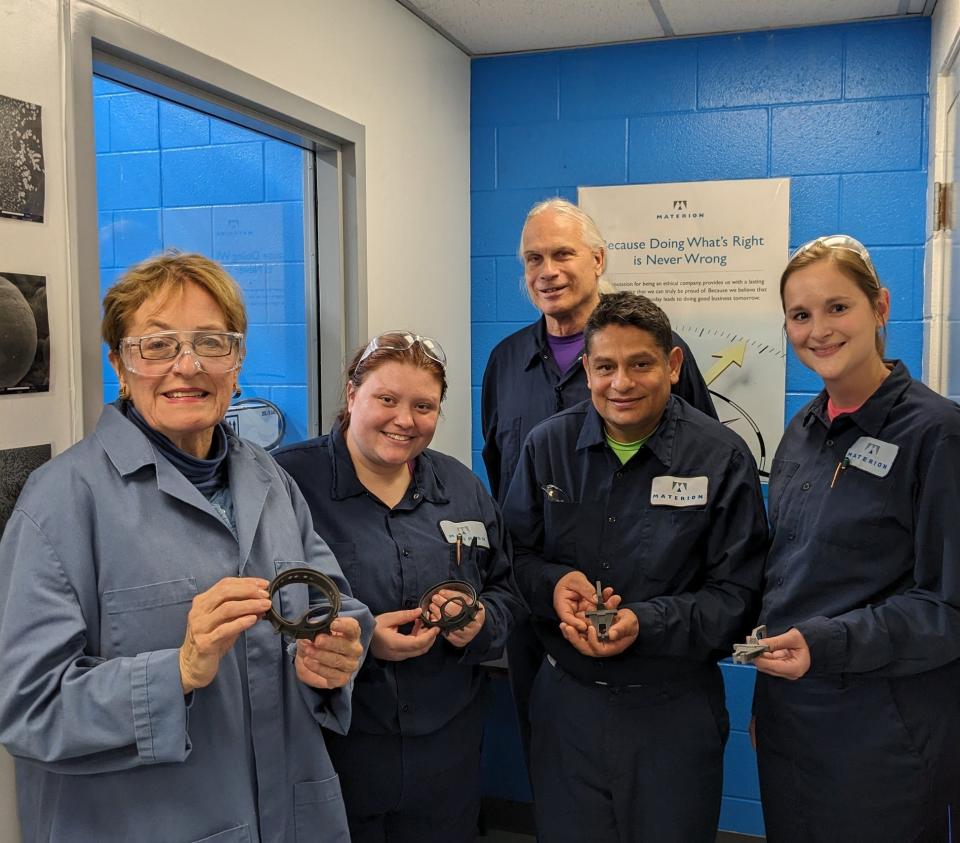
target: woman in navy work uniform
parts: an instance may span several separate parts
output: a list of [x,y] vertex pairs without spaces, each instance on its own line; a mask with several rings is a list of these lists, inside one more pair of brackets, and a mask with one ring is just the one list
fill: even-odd
[[[326,737],[344,792],[353,841],[473,841],[480,801],[479,760],[485,706],[480,663],[499,656],[521,605],[512,588],[508,546],[497,507],[472,472],[451,457],[427,449],[435,431],[446,386],[444,353],[436,341],[400,331],[381,334],[355,355],[346,372],[346,404],[330,434],[277,452],[277,460],[296,479],[315,517],[318,531],[329,541],[355,593],[376,615],[375,639],[354,687],[352,728],[346,738]],[[434,585],[449,579],[467,580],[475,587],[482,608],[462,630],[443,632],[420,623],[419,600]]]
[[806,243],[793,255],[780,280],[787,336],[800,361],[823,379],[825,390],[793,419],[782,438],[770,477],[769,514],[774,534],[767,564],[761,621],[768,626],[770,652],[757,658],[756,738],[766,830],[770,841],[944,841],[960,821],[960,523],[955,511],[960,495],[960,408],[912,378],[902,362],[883,360],[883,328],[889,316],[889,293],[881,284],[865,247],[843,234]]

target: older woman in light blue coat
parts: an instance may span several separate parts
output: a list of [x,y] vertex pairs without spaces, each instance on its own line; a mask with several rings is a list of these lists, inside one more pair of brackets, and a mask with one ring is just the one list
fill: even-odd
[[[18,809],[24,841],[288,841],[349,839],[339,784],[324,746],[320,725],[345,734],[350,722],[350,689],[374,624],[367,609],[353,598],[333,556],[313,528],[310,512],[295,484],[264,451],[234,436],[222,422],[242,364],[245,317],[238,288],[219,266],[198,255],[177,255],[149,260],[123,277],[106,297],[103,332],[121,383],[121,400],[105,408],[95,432],[32,475],[0,541],[0,740],[16,759]],[[289,649],[262,616],[271,606],[265,587],[279,571],[306,564],[333,577],[343,594],[342,611],[329,632]],[[280,591],[281,613],[289,618],[306,610],[305,588],[291,600],[286,589]]]

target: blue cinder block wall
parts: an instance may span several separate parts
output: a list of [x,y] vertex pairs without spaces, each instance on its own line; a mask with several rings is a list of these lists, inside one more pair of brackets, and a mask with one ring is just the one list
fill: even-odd
[[[866,243],[893,300],[887,352],[904,360],[915,375],[921,372],[930,28],[927,17],[891,21],[776,31],[478,59],[472,63],[472,309],[473,465],[482,477],[479,399],[482,374],[489,352],[499,340],[537,316],[522,291],[520,265],[515,256],[525,211],[536,201],[557,194],[575,201],[577,186],[791,176],[791,242],[794,247],[816,236],[843,231]],[[723,829],[762,834],[754,760],[746,733],[754,669],[726,665],[725,670],[733,729],[727,753]],[[788,356],[786,414],[790,418],[818,389],[817,379]]]

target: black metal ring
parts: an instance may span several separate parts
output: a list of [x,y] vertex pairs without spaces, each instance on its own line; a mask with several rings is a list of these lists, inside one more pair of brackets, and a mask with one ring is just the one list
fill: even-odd
[[311,639],[318,633],[326,632],[339,614],[341,603],[340,589],[331,578],[321,572],[311,568],[301,567],[288,569],[277,575],[268,586],[268,595],[271,601],[278,590],[290,584],[301,583],[318,588],[329,603],[328,607],[323,605],[310,608],[297,620],[290,620],[279,614],[272,605],[266,616],[278,633],[291,635],[295,638]]
[[[470,623],[480,610],[480,605],[475,588],[468,582],[454,579],[441,582],[427,590],[420,599],[421,622],[427,627],[438,627],[444,632],[451,632],[461,629]],[[460,592],[458,595],[447,599],[439,606],[440,618],[436,620],[431,619],[429,612],[432,603],[432,599],[440,590],[450,590]],[[460,607],[457,613],[452,615],[446,614],[446,608],[450,603]]]

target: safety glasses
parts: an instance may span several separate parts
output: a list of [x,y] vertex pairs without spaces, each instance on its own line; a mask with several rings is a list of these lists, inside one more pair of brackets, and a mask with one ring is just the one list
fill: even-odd
[[444,350],[435,339],[418,335],[405,330],[397,330],[383,333],[370,340],[358,362],[358,366],[375,351],[384,350],[405,351],[411,349],[415,344],[419,344],[424,353],[431,359],[438,363],[445,369],[447,360]]
[[835,234],[817,238],[802,245],[791,254],[790,261],[819,244],[831,249],[840,249],[852,252],[858,255],[862,260],[878,286],[881,286],[878,274],[867,249],[862,243],[849,235],[841,234]]
[[119,352],[125,368],[129,371],[145,377],[159,377],[167,374],[177,365],[183,355],[191,351],[196,369],[212,374],[223,374],[240,368],[243,355],[243,335],[235,332],[186,331],[168,331],[139,336],[126,337],[120,340]]

